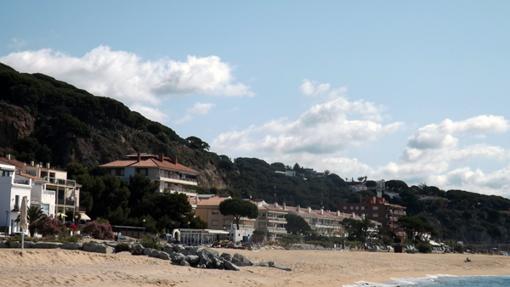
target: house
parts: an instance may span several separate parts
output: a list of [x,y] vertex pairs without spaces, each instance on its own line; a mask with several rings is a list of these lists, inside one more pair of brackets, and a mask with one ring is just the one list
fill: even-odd
[[30,206],[31,199],[32,179],[16,174],[16,166],[0,163],[0,226],[6,234],[10,234],[20,232],[19,222],[17,220],[20,213],[21,202],[24,196],[27,198],[27,202]]
[[63,218],[72,214],[73,218],[66,218],[66,220],[73,220],[80,216],[87,217],[79,208],[79,198],[81,186],[76,181],[67,179],[67,172],[59,169],[52,168],[48,162],[44,166],[42,163],[36,164],[33,161],[29,164],[16,160],[9,154],[5,157],[0,157],[0,163],[15,166],[15,173],[20,176],[31,179],[32,184],[31,189],[31,205],[39,206],[44,213],[52,218],[58,216]]
[[100,168],[106,169],[112,175],[117,176],[127,182],[130,178],[136,174],[140,174],[146,176],[152,181],[158,183],[160,192],[183,193],[189,196],[196,196],[195,188],[198,186],[197,177],[199,173],[193,169],[179,163],[177,158],[172,158],[162,155],[144,154],[135,154],[127,155],[122,159],[100,165]]

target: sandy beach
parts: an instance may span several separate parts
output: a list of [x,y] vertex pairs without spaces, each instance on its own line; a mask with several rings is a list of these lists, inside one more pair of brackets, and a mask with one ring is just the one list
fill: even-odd
[[261,267],[245,267],[240,272],[199,269],[171,265],[166,261],[123,253],[108,255],[62,250],[26,250],[23,256],[19,256],[19,251],[12,250],[0,250],[0,286],[176,286],[339,286],[359,281],[384,282],[393,278],[426,276],[432,274],[471,275],[510,275],[510,257],[481,255],[469,255],[472,263],[463,263],[467,255],[457,254],[434,255],[430,254],[407,254],[352,252],[269,250],[251,251],[238,251],[254,260],[272,260],[293,268],[291,272]]

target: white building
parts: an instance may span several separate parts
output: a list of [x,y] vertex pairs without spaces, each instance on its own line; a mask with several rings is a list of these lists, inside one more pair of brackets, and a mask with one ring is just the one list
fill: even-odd
[[101,165],[100,167],[109,170],[110,174],[120,177],[127,182],[130,178],[136,174],[140,174],[149,178],[150,180],[159,183],[159,192],[182,193],[195,197],[196,195],[194,188],[198,186],[197,178],[198,172],[193,169],[179,163],[176,158],[170,158],[162,155],[142,154],[134,154],[125,156],[125,158]]
[[[72,214],[74,216],[81,214],[79,208],[79,202],[80,186],[76,181],[67,179],[67,172],[65,171],[52,168],[49,163],[45,165],[32,162],[29,164],[19,161],[8,155],[5,157],[0,157],[0,163],[13,166],[15,167],[15,175],[27,178],[31,180],[31,205],[39,206],[44,213],[52,218],[58,215]],[[74,218],[66,218],[66,221],[70,221]]]
[[31,199],[32,179],[16,174],[16,167],[12,165],[0,164],[0,227],[8,234],[20,232],[19,223],[17,219],[20,214],[21,200],[22,202],[23,197],[27,197],[27,202],[30,206]]

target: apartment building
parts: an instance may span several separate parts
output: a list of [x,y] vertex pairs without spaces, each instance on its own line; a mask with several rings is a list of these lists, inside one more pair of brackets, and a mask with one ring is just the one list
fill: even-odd
[[[33,161],[29,164],[14,159],[10,154],[5,157],[0,157],[0,163],[3,163],[15,166],[15,174],[31,180],[31,205],[39,206],[46,215],[53,217],[58,217],[68,221],[72,221],[80,216],[81,214],[86,215],[80,212],[79,205],[80,186],[76,181],[67,179],[67,172],[54,168],[48,163],[44,165],[41,163],[37,164]],[[69,218],[71,216],[74,218]]]
[[313,231],[320,235],[327,236],[344,236],[345,231],[342,221],[348,218],[358,220],[362,218],[352,213],[346,213],[338,211],[332,211],[321,209],[317,210],[310,208],[312,207],[304,208],[297,206],[289,206],[284,203],[281,205],[277,203],[270,204],[263,201],[257,203],[259,210],[259,218],[257,218],[257,229],[267,232],[269,238],[272,239],[286,233],[286,214],[294,214],[300,216],[306,221]]
[[378,196],[369,197],[359,203],[355,203],[343,204],[339,207],[340,210],[347,213],[354,213],[362,217],[372,220],[380,222],[382,226],[387,228],[393,231],[398,231],[399,228],[398,221],[400,218],[406,215],[406,207],[386,202],[385,197],[384,199],[379,193]]
[[199,173],[193,169],[179,163],[176,158],[172,158],[161,155],[143,154],[135,154],[127,155],[122,159],[100,165],[101,168],[106,169],[113,175],[118,177],[127,182],[130,178],[136,174],[140,174],[149,178],[150,180],[159,183],[159,192],[183,193],[189,196],[195,196],[194,187],[198,186],[197,177]]
[[6,234],[10,234],[20,232],[19,222],[17,220],[20,213],[21,202],[24,196],[27,198],[27,203],[30,204],[31,200],[32,179],[16,174],[16,166],[0,163],[0,227]]

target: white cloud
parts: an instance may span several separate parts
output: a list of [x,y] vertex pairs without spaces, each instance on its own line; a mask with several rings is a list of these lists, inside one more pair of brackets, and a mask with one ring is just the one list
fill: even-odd
[[211,109],[215,107],[215,105],[211,103],[206,103],[196,102],[191,108],[187,109],[186,114],[181,118],[175,121],[177,124],[181,124],[189,121],[198,116],[203,116],[208,114]]
[[299,162],[313,167],[338,171],[335,167],[341,166],[357,172],[366,171],[368,167],[357,160],[344,157],[342,153],[346,148],[363,145],[395,131],[402,125],[398,122],[383,123],[381,108],[373,103],[362,100],[352,101],[343,96],[338,89],[329,89],[328,98],[322,102],[310,107],[295,119],[280,118],[269,121],[260,125],[254,125],[242,130],[230,131],[222,133],[216,137],[212,144],[215,150],[237,156],[258,156],[271,161],[283,161],[288,164]]
[[320,83],[306,79],[301,83],[300,90],[304,95],[309,96],[317,96],[326,93],[330,91],[331,87],[329,83]]
[[156,108],[136,104],[132,106],[131,105],[130,109],[136,111],[153,121],[161,122],[165,122],[167,120],[168,116],[163,112]]
[[483,142],[467,145],[462,145],[468,137],[480,140],[486,138],[475,136],[503,133],[510,129],[510,124],[504,117],[492,115],[481,115],[460,121],[444,120],[438,124],[430,124],[418,129],[414,135],[410,137],[400,162],[391,162],[379,168],[375,173],[387,177],[409,179],[415,183],[420,182],[435,185],[448,189],[463,189],[485,193],[510,195],[510,171],[509,167],[490,172],[485,172],[480,167],[473,168],[468,165],[481,160],[496,163],[506,163],[510,158],[510,152],[503,147],[488,144]]
[[87,90],[96,95],[110,97],[120,100],[129,106],[146,107],[138,110],[149,116],[145,112],[149,107],[153,113],[162,99],[173,95],[194,93],[207,95],[238,96],[249,96],[253,95],[249,87],[235,80],[232,71],[232,67],[216,56],[198,57],[189,55],[185,61],[179,61],[168,59],[161,59],[153,61],[143,59],[134,53],[112,49],[107,46],[98,46],[80,57],[75,57],[49,49],[15,52],[0,58],[0,61],[22,72],[35,72],[44,73]]
[[421,128],[410,138],[409,145],[411,147],[419,149],[428,149],[443,148],[456,145],[458,140],[455,135],[461,135],[465,134],[472,135],[484,135],[490,133],[503,133],[510,129],[510,124],[504,117],[491,115],[482,115],[470,118],[457,122],[447,119],[438,124],[430,124]]

